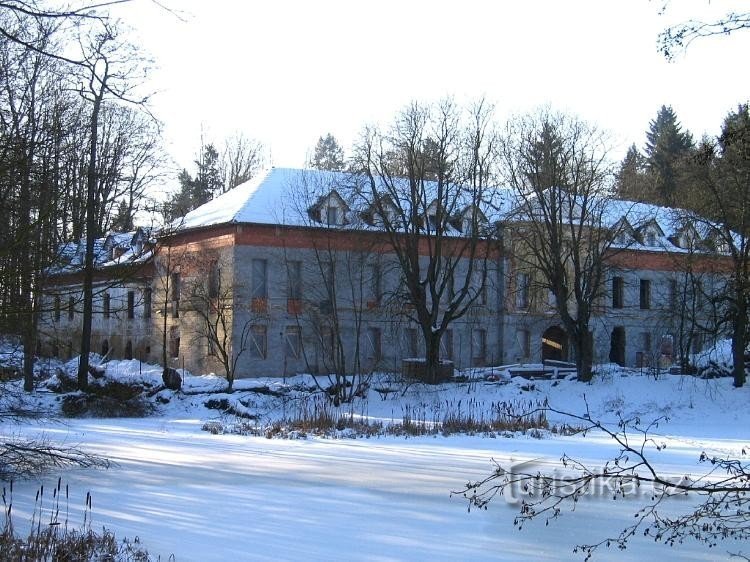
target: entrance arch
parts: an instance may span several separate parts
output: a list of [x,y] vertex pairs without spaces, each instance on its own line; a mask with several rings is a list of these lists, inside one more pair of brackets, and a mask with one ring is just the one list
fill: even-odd
[[552,360],[563,361],[567,360],[567,335],[563,329],[559,326],[550,326],[542,335],[542,360]]

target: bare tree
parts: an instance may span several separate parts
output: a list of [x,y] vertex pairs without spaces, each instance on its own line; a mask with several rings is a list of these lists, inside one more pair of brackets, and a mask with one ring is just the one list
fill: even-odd
[[[374,233],[365,231],[366,225],[359,214],[354,192],[357,178],[341,173],[306,171],[297,175],[290,186],[291,213],[313,230],[309,238],[310,248],[304,259],[290,247],[285,249],[288,284],[288,311],[294,314],[300,328],[304,327],[313,334],[313,342],[301,341],[301,350],[309,370],[315,374],[316,383],[320,385],[320,379],[328,382],[327,389],[336,404],[350,402],[366,381],[365,371],[375,368],[376,364],[366,365],[362,343],[366,321],[378,320],[382,308],[380,256],[377,250],[379,242]],[[302,290],[302,277],[307,277],[309,285]]]
[[89,43],[83,48],[86,64],[82,65],[83,73],[79,76],[81,96],[91,103],[86,191],[86,251],[83,272],[83,318],[81,338],[81,358],[79,362],[78,383],[81,390],[88,386],[88,357],[90,346],[93,296],[92,285],[94,266],[94,242],[96,237],[97,207],[97,166],[100,158],[97,151],[100,128],[99,118],[105,99],[109,98],[142,106],[146,100],[132,98],[135,86],[134,77],[137,72],[143,73],[142,60],[133,46],[122,41],[118,36],[119,29],[105,21],[100,29],[93,30],[88,38]]
[[493,246],[493,234],[485,213],[495,178],[494,161],[496,138],[492,128],[490,109],[483,100],[464,112],[451,101],[447,100],[432,106],[413,103],[403,109],[388,132],[372,129],[366,130],[357,149],[356,166],[366,178],[360,192],[370,210],[373,220],[385,233],[389,250],[394,254],[402,279],[404,314],[419,327],[424,342],[426,379],[431,382],[438,382],[441,338],[452,323],[467,314],[473,305],[483,300]]
[[500,150],[505,185],[513,189],[517,197],[516,208],[509,214],[506,232],[519,241],[513,257],[522,266],[538,272],[542,289],[548,290],[555,300],[555,307],[574,352],[579,381],[591,380],[594,348],[591,320],[596,301],[603,296],[607,269],[607,256],[614,253],[613,243],[616,233],[612,230],[607,212],[611,193],[612,174],[604,138],[597,130],[583,122],[560,114],[542,111],[537,114],[512,121]]
[[220,167],[223,172],[223,192],[228,191],[241,184],[253,178],[265,163],[264,152],[264,147],[262,143],[238,133],[227,139],[224,144],[224,149],[220,157]]
[[678,24],[669,27],[659,34],[658,41],[659,51],[669,60],[673,60],[678,53],[683,52],[696,40],[707,37],[729,35],[737,31],[750,28],[750,12],[731,11],[713,21],[691,20]]
[[210,256],[197,256],[191,266],[193,278],[190,288],[188,305],[184,311],[195,316],[194,327],[195,339],[200,342],[205,342],[209,356],[214,356],[224,371],[224,376],[228,384],[228,393],[232,391],[239,360],[249,346],[251,327],[253,323],[252,317],[240,325],[235,321],[236,297],[236,287],[230,280],[231,271],[227,273],[225,264]]
[[[542,410],[563,416],[583,433],[601,433],[617,445],[619,453],[598,468],[588,463],[563,454],[560,468],[562,473],[546,473],[533,465],[503,466],[497,464],[493,472],[482,480],[467,483],[465,489],[452,493],[463,495],[472,507],[485,509],[492,500],[505,494],[518,502],[520,510],[513,523],[519,528],[532,519],[545,519],[547,523],[561,516],[566,507],[574,511],[578,501],[587,495],[603,492],[606,498],[614,500],[639,495],[645,499],[635,513],[631,523],[614,536],[606,537],[596,543],[579,545],[574,549],[585,554],[587,560],[600,548],[613,546],[625,551],[629,542],[637,533],[674,547],[691,538],[714,546],[723,539],[747,540],[750,536],[750,465],[744,460],[701,453],[697,461],[707,469],[699,475],[669,475],[660,470],[655,458],[665,445],[653,435],[663,419],[659,418],[647,424],[641,424],[640,420],[620,418],[615,429],[591,418],[589,411],[578,415],[552,408]],[[666,513],[670,498],[687,495],[700,498],[696,506],[694,502],[681,514]]]

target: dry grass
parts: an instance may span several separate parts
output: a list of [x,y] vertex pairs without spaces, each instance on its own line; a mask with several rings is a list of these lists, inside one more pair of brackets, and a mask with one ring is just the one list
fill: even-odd
[[80,529],[70,528],[68,520],[69,494],[68,486],[62,487],[60,478],[56,487],[52,489],[51,498],[45,496],[44,485],[37,490],[29,534],[21,537],[15,530],[13,520],[13,486],[12,482],[2,490],[4,521],[0,535],[0,562],[79,562],[98,561],[121,562],[149,562],[153,560],[138,539],[118,541],[113,532],[103,528],[99,533],[91,529],[91,495],[87,493],[83,524]]

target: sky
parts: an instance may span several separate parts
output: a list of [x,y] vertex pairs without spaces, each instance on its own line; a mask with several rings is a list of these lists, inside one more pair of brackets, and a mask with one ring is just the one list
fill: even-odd
[[497,122],[544,107],[569,113],[599,126],[610,133],[613,158],[620,160],[631,143],[643,148],[648,124],[663,104],[672,106],[684,128],[698,138],[705,133],[717,134],[724,116],[738,104],[750,100],[750,74],[746,57],[750,52],[750,31],[697,41],[671,63],[657,51],[657,36],[666,26],[689,19],[705,19],[733,8],[748,10],[747,2],[712,0],[527,0],[523,1],[439,0],[315,0],[242,1],[238,0],[162,0],[175,14],[148,0],[118,6],[117,13],[133,30],[133,38],[156,62],[147,84],[155,93],[151,108],[163,123],[167,149],[178,167],[190,167],[202,141],[221,145],[226,137],[239,132],[265,143],[272,166],[302,167],[319,137],[330,131],[348,152],[365,125],[387,125],[403,106],[414,100],[428,102],[451,96],[464,105],[483,97],[494,104]]

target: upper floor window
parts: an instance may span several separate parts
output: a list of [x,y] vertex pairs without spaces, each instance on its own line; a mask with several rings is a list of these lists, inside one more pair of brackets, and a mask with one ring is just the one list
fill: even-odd
[[127,296],[127,319],[133,319],[135,315],[135,291],[128,291]]
[[146,288],[143,292],[143,318],[151,318],[152,298],[152,288]]
[[529,306],[529,293],[530,279],[528,273],[518,273],[516,277],[516,308],[519,310],[526,310]]
[[219,297],[220,287],[220,280],[221,272],[217,261],[213,260],[209,265],[208,278],[208,297],[213,299]]
[[179,309],[181,289],[181,275],[178,271],[171,274],[171,285],[170,289],[171,295],[170,294],[172,305],[172,318],[179,318]]
[[287,299],[298,300],[302,298],[302,262],[296,260],[287,262]]
[[618,309],[623,308],[624,302],[624,281],[622,277],[613,277],[612,282],[612,308]]
[[75,300],[73,296],[70,296],[68,300],[68,317],[69,321],[74,319],[75,309]]
[[650,309],[651,295],[651,284],[650,280],[642,279],[640,281],[640,309]]
[[657,245],[656,243],[657,235],[656,237],[656,232],[652,230],[648,230],[645,237],[646,245],[650,247],[653,247]]
[[254,299],[266,299],[268,295],[267,286],[267,261],[264,259],[252,259],[252,292],[251,297]]
[[367,269],[369,274],[370,300],[375,303],[380,302],[382,295],[382,278],[380,265],[375,263],[376,264],[369,264]]
[[104,293],[103,298],[103,315],[105,318],[109,318],[110,316],[111,299],[109,293]]
[[330,226],[339,224],[339,209],[335,206],[330,205],[326,207],[326,223]]

